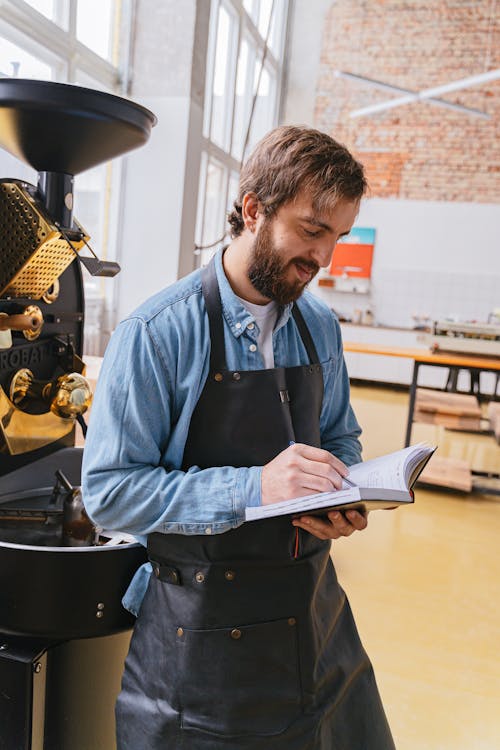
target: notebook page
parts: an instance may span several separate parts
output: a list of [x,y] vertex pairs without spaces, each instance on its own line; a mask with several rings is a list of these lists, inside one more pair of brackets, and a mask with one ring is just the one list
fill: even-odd
[[405,464],[408,458],[415,450],[415,446],[411,446],[387,455],[356,464],[349,468],[349,479],[356,485],[360,487],[371,488],[382,488],[402,490],[407,490],[405,479]]

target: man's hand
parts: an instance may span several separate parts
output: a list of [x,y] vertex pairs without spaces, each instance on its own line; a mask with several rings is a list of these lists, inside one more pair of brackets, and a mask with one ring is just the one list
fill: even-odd
[[344,463],[325,450],[298,443],[292,445],[280,453],[270,462],[263,467],[261,484],[262,498],[263,505],[320,492],[333,491],[342,487],[342,478],[348,475],[348,469]]
[[[341,489],[343,477],[348,476],[348,469],[344,463],[325,450],[299,443],[291,445],[262,468],[262,504],[265,505],[318,492],[325,492]],[[337,539],[343,536],[349,536],[356,530],[364,530],[367,525],[367,517],[360,512],[352,510],[344,514],[338,511],[330,511],[326,517],[311,516],[305,515],[293,520],[293,525],[306,530],[320,539]]]
[[364,530],[367,526],[367,516],[355,510],[349,510],[344,514],[338,511],[329,511],[326,519],[315,516],[302,516],[293,520],[293,525],[309,532],[318,538],[323,540],[330,539],[337,539],[343,536],[350,536],[355,530]]

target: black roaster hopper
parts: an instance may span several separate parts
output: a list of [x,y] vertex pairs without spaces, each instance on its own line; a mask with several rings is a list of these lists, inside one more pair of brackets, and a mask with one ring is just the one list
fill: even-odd
[[[61,547],[61,525],[55,512],[44,524],[22,521],[14,531],[11,522],[0,524],[0,633],[56,639],[88,638],[116,633],[131,627],[132,617],[122,608],[121,599],[135,571],[146,559],[144,548],[137,543],[124,543],[113,546]],[[146,142],[157,118],[146,109],[125,99],[77,86],[16,79],[0,79],[0,146],[41,173],[70,176],[131,150]],[[31,508],[41,510],[48,507],[57,469],[62,470],[74,485],[79,485],[82,451],[74,447],[73,437],[13,458],[0,451],[0,506],[5,509]],[[60,278],[61,292],[58,302],[52,306],[51,313],[57,308],[63,322],[59,331],[54,323],[46,326],[39,339],[29,345],[35,347],[58,337],[72,342],[76,355],[83,357],[83,285],[79,264],[74,261]],[[6,393],[14,370],[8,363],[16,358],[9,355],[0,369],[0,382]],[[26,351],[27,342],[17,335],[14,339],[11,355],[21,345]],[[35,377],[48,376],[33,365]],[[22,305],[31,300],[15,300]]]

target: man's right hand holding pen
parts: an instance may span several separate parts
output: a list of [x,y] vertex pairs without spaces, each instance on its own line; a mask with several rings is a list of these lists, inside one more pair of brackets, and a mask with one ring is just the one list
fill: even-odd
[[[261,484],[262,504],[266,505],[287,499],[305,496],[317,492],[330,492],[341,488],[349,473],[348,468],[342,461],[325,450],[299,443],[293,443],[263,467]],[[367,525],[367,517],[358,511],[348,511],[345,515],[337,511],[330,511],[326,517],[304,515],[291,521],[294,526],[305,529],[320,539],[337,539],[342,536],[349,536],[356,530],[364,530]]]

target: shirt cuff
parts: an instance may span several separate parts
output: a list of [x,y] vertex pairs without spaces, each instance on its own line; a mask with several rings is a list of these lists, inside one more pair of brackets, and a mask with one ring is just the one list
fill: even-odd
[[261,505],[261,483],[262,467],[251,467],[249,468],[239,468],[236,484],[234,503],[234,509],[237,523],[245,520],[245,507],[255,507]]

